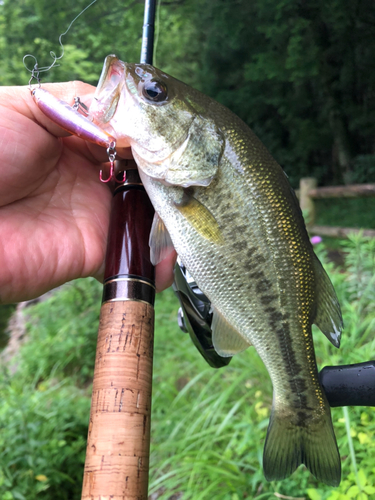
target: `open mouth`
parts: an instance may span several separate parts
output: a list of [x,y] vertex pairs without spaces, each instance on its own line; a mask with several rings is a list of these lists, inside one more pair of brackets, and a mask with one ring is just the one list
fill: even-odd
[[89,117],[98,125],[103,128],[111,119],[115,113],[120,96],[122,88],[124,84],[125,64],[112,54],[106,57],[104,65],[96,90],[93,101],[89,109]]

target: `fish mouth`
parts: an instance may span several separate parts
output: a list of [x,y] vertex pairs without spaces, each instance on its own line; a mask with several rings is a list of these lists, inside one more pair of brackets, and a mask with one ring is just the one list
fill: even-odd
[[114,55],[110,55],[106,57],[103,68],[94,96],[92,103],[89,110],[89,116],[93,122],[102,128],[105,129],[109,127],[109,122],[112,118],[114,116],[124,83],[125,68],[125,64]]
[[139,156],[147,161],[162,162],[183,146],[189,134],[189,130],[193,122],[195,117],[193,117],[187,127],[186,133],[182,133],[172,144],[167,145],[161,149],[156,150],[152,147],[144,147],[134,138],[129,137],[122,127],[119,128],[116,119],[112,120],[114,118],[123,90],[126,85],[129,89],[131,94],[136,94],[137,90],[137,77],[141,80],[144,76],[148,74],[144,69],[137,67],[134,71],[137,76],[132,76],[132,71],[129,71],[129,66],[134,66],[125,63],[112,54],[106,57],[93,99],[89,109],[89,118],[97,125],[115,138],[118,146],[123,147],[131,147]]

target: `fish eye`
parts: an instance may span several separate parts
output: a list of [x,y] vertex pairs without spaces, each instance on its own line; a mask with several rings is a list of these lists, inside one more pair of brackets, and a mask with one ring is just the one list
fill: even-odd
[[166,100],[168,94],[166,84],[156,80],[152,80],[145,83],[143,87],[143,94],[146,99],[153,102],[161,102]]

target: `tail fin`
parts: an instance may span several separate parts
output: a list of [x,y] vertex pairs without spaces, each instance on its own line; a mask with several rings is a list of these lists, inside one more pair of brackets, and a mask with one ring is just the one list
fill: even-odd
[[265,445],[263,459],[264,474],[268,481],[284,479],[293,473],[298,466],[303,463],[318,480],[330,486],[338,486],[341,478],[341,463],[328,406],[328,411],[317,421],[312,422],[302,421],[300,425],[293,423],[293,419],[282,417],[273,409],[271,415]]

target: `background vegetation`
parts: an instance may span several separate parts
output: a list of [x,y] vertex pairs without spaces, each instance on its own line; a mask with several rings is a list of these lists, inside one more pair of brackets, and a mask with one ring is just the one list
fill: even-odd
[[[315,175],[321,184],[375,181],[374,120],[375,88],[375,3],[371,0],[162,0],[159,12],[159,32],[155,65],[226,104],[252,127],[283,167],[296,188],[300,176]],[[266,483],[261,470],[262,451],[271,403],[271,387],[268,376],[256,353],[251,349],[236,357],[226,369],[216,371],[207,367],[188,338],[179,331],[176,322],[177,303],[169,290],[158,296],[155,355],[151,471],[151,488],[154,498],[236,500],[244,498],[302,498],[313,500],[364,500],[375,498],[375,420],[371,408],[333,409],[333,418],[343,463],[343,482],[336,490],[318,483],[302,467],[285,482]],[[92,279],[69,284],[46,302],[27,309],[27,339],[10,365],[0,367],[0,500],[76,500],[80,495],[101,287]],[[83,15],[64,38],[65,54],[59,65],[43,76],[43,81],[83,80],[96,85],[106,55],[113,52],[126,61],[139,61],[143,0],[110,1],[99,1]],[[41,66],[50,65],[50,49],[59,54],[58,35],[64,32],[73,18],[86,6],[89,0],[0,0],[0,85],[25,85],[30,78],[21,61],[25,54],[33,53]],[[320,333],[316,332],[316,349],[319,365],[358,362],[374,358],[374,298],[375,242],[355,237],[341,244],[346,260],[340,267],[328,266],[342,306],[346,326],[342,349],[336,351]],[[375,227],[368,198],[348,209],[351,220],[344,225]],[[333,205],[322,205],[320,223],[343,223],[343,206],[336,200]],[[9,310],[0,310],[3,320]]]
[[[317,500],[367,500],[375,497],[375,421],[373,409],[365,407],[332,409],[333,420],[342,459],[343,479],[339,488],[333,489],[318,482],[301,466],[288,480],[267,484],[262,473],[262,453],[272,398],[271,384],[267,372],[255,351],[251,348],[234,358],[226,369],[215,370],[208,367],[195,349],[188,336],[179,331],[176,320],[177,303],[170,289],[157,297],[155,344],[151,455],[151,478],[150,491],[154,499],[223,500],[291,498]],[[10,365],[2,367],[0,373],[0,500],[78,500],[80,496],[89,410],[101,287],[94,279],[87,279],[68,284],[45,302],[27,308],[27,339]],[[326,265],[337,291],[342,308],[346,326],[341,349],[335,349],[319,331],[314,331],[317,358],[319,365],[352,363],[375,359],[375,342],[373,334],[375,326],[375,241],[353,237],[344,244],[345,262],[342,266]],[[320,244],[319,255],[325,260],[324,246]]]
[[[246,121],[260,137],[286,171],[295,186],[301,176],[313,175],[323,183],[362,182],[375,181],[374,135],[375,131],[375,3],[370,0],[161,0],[158,19],[158,36],[155,65],[205,92],[225,104]],[[44,81],[61,81],[80,79],[96,85],[106,55],[115,52],[122,59],[130,62],[139,61],[144,0],[112,0],[109,4],[100,0],[79,18],[64,38],[65,54],[58,67],[43,76]],[[72,19],[88,4],[90,0],[68,0],[52,2],[48,0],[1,0],[0,5],[0,85],[26,84],[29,76],[22,64],[22,57],[28,53],[35,55],[41,67],[52,63],[49,53],[52,49],[59,56],[58,35],[65,32]]]

